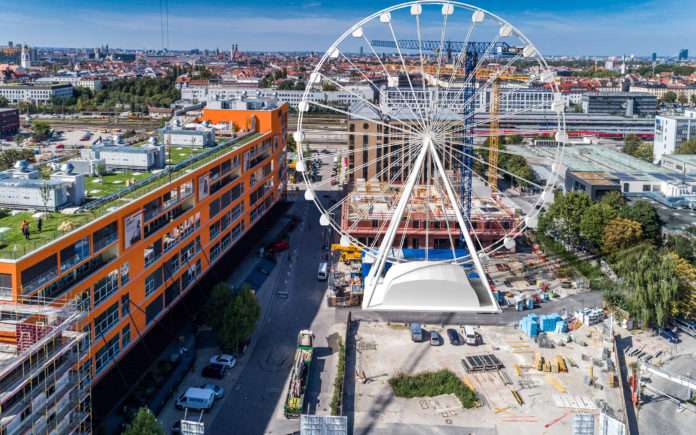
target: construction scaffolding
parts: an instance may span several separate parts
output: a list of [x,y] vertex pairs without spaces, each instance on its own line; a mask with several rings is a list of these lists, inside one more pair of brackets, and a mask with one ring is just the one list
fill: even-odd
[[90,336],[86,322],[87,312],[78,300],[50,300],[33,297],[10,303],[0,303],[0,433],[8,435],[29,433],[82,434],[91,433],[91,379]]
[[[447,242],[448,249],[450,236],[457,241],[460,233],[455,212],[448,200],[434,186],[417,185],[414,189],[395,238],[396,247],[423,249],[439,248],[438,243]],[[384,229],[392,217],[401,186],[382,182],[366,182],[358,180],[356,189],[346,194],[350,197],[344,202],[341,212],[341,229],[365,244],[378,246]],[[479,240],[484,247],[507,236],[514,237],[520,234],[507,234],[514,228],[519,227],[520,219],[495,197],[471,197],[471,225],[470,232],[475,240]],[[404,242],[403,246],[399,246],[400,241]]]

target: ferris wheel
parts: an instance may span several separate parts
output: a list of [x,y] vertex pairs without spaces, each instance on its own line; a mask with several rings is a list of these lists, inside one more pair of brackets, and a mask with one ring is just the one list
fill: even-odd
[[[340,245],[362,248],[365,262],[371,265],[364,283],[363,309],[495,312],[499,310],[484,268],[493,253],[515,249],[515,239],[527,228],[536,228],[538,211],[551,200],[567,135],[565,128],[564,106],[555,76],[532,42],[505,20],[481,8],[453,1],[416,1],[390,7],[364,18],[345,31],[324,53],[311,74],[299,106],[297,130],[294,134],[299,156],[296,168],[306,184],[305,199],[313,201],[320,212],[320,225],[332,227],[340,236]],[[347,120],[339,143],[329,143],[328,134],[311,119],[334,114]],[[315,168],[321,159],[335,166],[331,178],[318,176]],[[337,191],[335,203],[325,202],[325,191]],[[320,147],[334,158],[326,161],[326,154],[315,154]],[[340,94],[350,105],[331,100]],[[543,171],[531,171],[528,160]]]

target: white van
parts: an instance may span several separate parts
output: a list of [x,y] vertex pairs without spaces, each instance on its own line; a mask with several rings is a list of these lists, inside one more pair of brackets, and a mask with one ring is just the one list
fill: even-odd
[[199,410],[208,411],[212,406],[214,402],[214,393],[211,389],[194,388],[192,387],[187,389],[185,393],[181,394],[176,400],[176,408],[181,409],[186,408],[194,410]]
[[321,281],[327,280],[328,276],[328,264],[326,263],[320,263],[318,269],[317,275],[317,279]]
[[470,345],[475,345],[477,344],[476,335],[472,326],[466,325],[463,328],[463,334],[467,344]]

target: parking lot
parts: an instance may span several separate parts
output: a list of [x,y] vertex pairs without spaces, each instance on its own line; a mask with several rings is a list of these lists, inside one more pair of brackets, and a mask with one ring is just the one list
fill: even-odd
[[[608,387],[608,373],[605,368],[594,367],[593,374],[602,389],[587,385],[584,379],[590,376],[591,358],[601,359],[603,347],[612,347],[602,342],[599,326],[585,327],[573,332],[587,341],[587,347],[570,342],[566,346],[542,349],[519,329],[512,327],[494,326],[474,327],[483,342],[477,346],[462,345],[456,346],[449,344],[446,332],[448,328],[455,328],[461,334],[461,325],[425,325],[425,331],[437,331],[442,338],[439,346],[430,345],[428,341],[412,342],[408,326],[401,324],[388,324],[384,322],[361,322],[356,335],[356,371],[365,374],[366,382],[356,381],[354,433],[437,433],[571,434],[572,414],[591,414],[597,421],[600,406],[606,405],[612,414],[620,418],[623,414],[620,389]],[[481,406],[465,410],[452,394],[432,398],[397,398],[393,394],[387,380],[398,373],[409,374],[438,370],[448,368],[474,388]],[[504,364],[499,373],[495,371],[467,373],[462,364],[462,358],[474,355],[494,355]],[[562,354],[567,366],[567,373],[552,373],[539,371],[534,368],[534,356],[536,352],[553,362]],[[520,395],[521,405],[513,394],[513,389]],[[544,426],[561,417],[547,428]]]

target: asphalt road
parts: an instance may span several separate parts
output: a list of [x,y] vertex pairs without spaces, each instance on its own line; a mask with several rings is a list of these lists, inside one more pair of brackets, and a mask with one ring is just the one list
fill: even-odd
[[[302,221],[296,228],[292,236],[288,257],[283,259],[269,278],[271,285],[263,285],[263,312],[261,322],[252,339],[256,341],[250,349],[249,362],[240,371],[236,385],[217,406],[222,408],[205,432],[216,434],[292,433],[299,430],[299,420],[286,420],[282,414],[282,406],[296,346],[298,332],[303,329],[312,329],[317,338],[306,398],[308,412],[328,415],[327,408],[335,374],[335,355],[327,345],[326,336],[333,327],[345,321],[348,311],[336,311],[327,307],[325,300],[326,282],[316,280],[318,264],[325,254],[322,250],[322,227],[318,224],[319,213],[313,203],[304,200],[303,191],[296,195],[296,203],[288,212],[300,216]],[[275,289],[286,288],[290,294],[287,299],[275,298]],[[322,173],[330,174],[331,166],[329,162],[320,169]],[[326,155],[327,162],[331,157]]]

